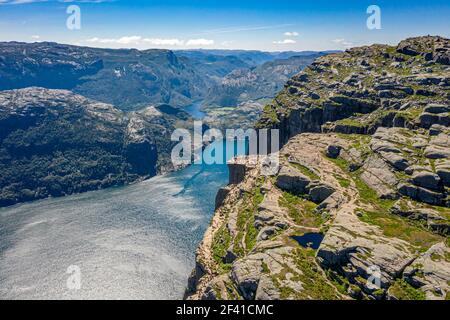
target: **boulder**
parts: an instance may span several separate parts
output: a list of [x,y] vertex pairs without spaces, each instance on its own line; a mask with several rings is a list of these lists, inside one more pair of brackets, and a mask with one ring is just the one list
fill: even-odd
[[424,221],[430,223],[433,221],[438,221],[443,220],[443,216],[442,218],[437,211],[427,208],[415,207],[409,200],[406,204],[403,200],[398,200],[393,206],[390,210],[392,214],[398,215],[413,220],[417,220]]
[[285,191],[290,192],[294,194],[304,194],[307,186],[311,183],[311,180],[296,169],[290,166],[283,166],[280,171],[276,181],[276,185],[281,189]]
[[275,226],[267,226],[262,228],[257,237],[257,240],[258,242],[267,240],[272,236],[276,234],[276,232],[280,229]]
[[434,192],[417,186],[411,185],[405,183],[401,183],[398,187],[399,193],[403,195],[411,198],[411,199],[426,203],[433,205],[439,205],[443,204],[443,200],[444,198],[443,194]]
[[279,300],[281,299],[281,295],[280,291],[274,284],[272,280],[269,276],[263,275],[260,279],[257,291],[256,293],[255,300],[263,301],[274,300]]
[[431,146],[426,147],[424,154],[426,158],[433,159],[441,159],[450,158],[450,149],[446,147],[442,147],[433,145],[429,145]]
[[413,166],[411,166],[404,170],[405,173],[409,175],[413,175],[415,173],[413,172],[422,171],[432,171],[432,170],[431,166],[411,165]]
[[443,166],[441,167],[436,167],[436,173],[440,178],[442,182],[445,187],[450,187],[450,167],[447,167]]
[[231,274],[231,278],[236,285],[240,293],[244,299],[249,300],[254,300],[258,286],[261,275],[263,271],[262,266],[262,260],[256,259],[246,258],[248,259],[239,260],[234,263],[232,269]]
[[420,125],[422,128],[429,129],[433,124],[437,124],[439,121],[439,115],[438,115],[431,113],[422,113],[419,118]]
[[325,210],[330,211],[338,208],[341,204],[345,202],[346,198],[343,194],[338,192],[334,192],[334,193],[330,195],[330,196],[320,203],[320,204],[316,209],[319,213],[321,210]]
[[424,110],[425,113],[436,114],[438,114],[450,112],[450,107],[446,105],[438,104],[429,104]]
[[335,145],[328,145],[326,153],[327,157],[334,159],[338,158],[341,152],[342,148],[341,146]]
[[432,220],[428,222],[428,228],[433,232],[441,235],[446,237],[450,236],[450,222],[447,220]]
[[378,139],[373,139],[371,143],[371,149],[375,152],[395,153],[401,153],[401,150],[400,150],[392,143],[391,142]]
[[404,273],[404,277],[407,282],[414,287],[419,289],[425,293],[428,300],[445,300],[447,295],[450,293],[450,285],[449,281],[450,277],[450,262],[448,258],[450,254],[450,249],[443,243],[438,243],[430,248],[428,251],[423,254],[405,269]]
[[437,136],[442,133],[446,130],[446,127],[443,126],[438,124],[434,124],[430,127],[429,134],[431,136]]
[[426,171],[417,171],[419,172],[414,172],[413,177],[412,175],[411,181],[414,185],[428,189],[433,190],[438,190],[442,189],[440,184],[441,180],[440,176],[432,172]]
[[379,197],[386,199],[393,199],[397,197],[397,193],[395,190],[395,186],[398,182],[397,178],[390,168],[378,155],[375,154],[368,157],[363,167],[363,171],[361,175],[361,179],[372,189],[375,190]]
[[328,185],[320,183],[310,188],[309,189],[309,198],[314,202],[319,204],[324,201],[332,195],[336,190],[332,187]]
[[391,166],[400,171],[404,171],[405,169],[409,167],[409,163],[407,159],[402,156],[401,154],[390,152],[379,152],[382,158],[388,162]]

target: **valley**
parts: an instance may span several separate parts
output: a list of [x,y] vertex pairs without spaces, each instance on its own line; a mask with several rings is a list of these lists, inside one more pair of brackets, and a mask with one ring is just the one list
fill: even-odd
[[[324,53],[298,52],[275,53],[239,51],[191,51],[103,49],[73,46],[47,42],[31,43],[8,42],[0,44],[0,168],[3,174],[0,180],[0,207],[50,197],[57,197],[138,182],[176,169],[169,158],[174,144],[169,137],[176,128],[192,128],[193,119],[202,119],[208,127],[233,128],[240,125],[251,127],[262,112],[262,103],[273,97],[289,76],[293,75]],[[237,91],[227,93],[229,101],[237,105],[230,109],[214,97],[222,94],[222,88],[214,88],[220,81],[233,76],[233,72],[250,73],[251,77],[233,85]],[[245,92],[252,92],[252,96],[242,97]],[[259,102],[245,100],[256,97]],[[262,84],[265,88],[257,90]]]

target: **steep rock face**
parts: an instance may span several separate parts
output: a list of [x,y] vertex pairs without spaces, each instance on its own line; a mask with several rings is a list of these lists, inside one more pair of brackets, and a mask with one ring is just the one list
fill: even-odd
[[193,299],[449,299],[448,264],[450,209],[448,178],[450,153],[448,115],[450,70],[445,59],[449,40],[437,37],[408,38],[409,52],[403,43],[396,47],[378,45],[351,49],[346,52],[319,58],[311,67],[288,82],[285,88],[265,111],[257,126],[261,128],[280,128],[282,148],[280,154],[281,168],[278,174],[268,177],[261,174],[260,166],[252,167],[232,185],[220,205],[197,253],[197,267],[185,297]]
[[[310,66],[287,82],[284,90],[265,109],[262,117],[258,123],[257,127],[272,127],[281,129],[282,142],[286,143],[290,137],[302,132],[332,132],[364,134],[373,134],[378,127],[420,127],[429,129],[432,124],[441,124],[448,127],[448,112],[445,108],[449,98],[449,66],[445,59],[425,59],[426,53],[434,47],[441,57],[448,55],[449,40],[438,37],[409,38],[407,42],[419,48],[428,48],[420,54],[403,54],[402,45],[395,47],[380,45],[350,49],[345,52],[329,55],[319,58]],[[432,110],[431,104],[443,105],[438,114],[428,112],[424,109]]]
[[[2,174],[0,178],[0,206],[11,205],[20,202],[43,198],[50,196],[59,196],[128,183],[152,176],[159,172],[171,169],[170,156],[171,145],[170,136],[176,121],[182,121],[183,117],[174,118],[152,107],[128,115],[107,104],[97,102],[64,90],[53,90],[38,88],[29,88],[0,92],[0,166]],[[184,120],[190,119],[185,113]]]

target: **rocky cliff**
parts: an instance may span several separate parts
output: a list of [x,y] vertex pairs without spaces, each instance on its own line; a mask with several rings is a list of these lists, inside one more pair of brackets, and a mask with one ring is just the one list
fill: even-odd
[[190,119],[187,114],[179,110],[176,115],[167,113],[169,106],[148,107],[140,111],[127,114],[110,105],[97,102],[64,90],[52,90],[40,88],[28,88],[0,92],[0,206],[6,206],[21,202],[44,198],[50,196],[60,196],[133,182],[171,169],[170,152],[173,145],[170,141],[170,136],[175,127]]
[[284,90],[266,108],[257,128],[280,128],[283,147],[279,154],[281,163],[279,172],[272,176],[261,175],[261,166],[246,158],[237,159],[230,164],[230,185],[219,192],[216,203],[217,209],[211,224],[197,252],[197,263],[189,282],[185,297],[194,299],[450,299],[450,197],[450,40],[429,36],[404,40],[396,47],[381,45],[357,48],[319,58],[303,72],[289,80]]

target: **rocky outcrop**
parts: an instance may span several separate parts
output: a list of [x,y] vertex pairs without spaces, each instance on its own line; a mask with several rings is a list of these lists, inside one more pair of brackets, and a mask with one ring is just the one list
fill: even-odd
[[[345,52],[320,58],[303,72],[289,80],[286,87],[265,110],[257,128],[280,128],[282,148],[280,152],[281,170],[273,176],[265,177],[257,165],[250,168],[230,186],[230,192],[215,215],[211,226],[198,250],[197,261],[205,272],[197,275],[197,285],[188,292],[189,299],[200,299],[213,296],[217,299],[418,299],[449,299],[448,282],[450,268],[448,264],[450,212],[448,178],[450,154],[448,112],[450,104],[448,92],[450,72],[446,59],[449,40],[437,37],[411,38],[395,47],[379,45],[350,49]],[[234,253],[233,259],[226,259],[230,252]]]
[[[429,129],[432,124],[448,125],[448,115],[445,111],[448,104],[448,93],[445,88],[449,86],[448,67],[445,56],[448,55],[449,39],[437,37],[410,38],[396,47],[378,45],[349,49],[344,53],[329,55],[319,58],[302,73],[292,78],[271,104],[267,106],[257,126],[279,128],[282,136],[281,141],[285,144],[290,137],[302,132],[337,132],[347,134],[372,134],[380,127],[395,127],[410,128],[422,126]],[[439,71],[433,72],[429,65],[435,66]]]
[[423,37],[411,38],[403,41],[399,44],[397,48],[397,52],[412,56],[420,56],[424,58],[424,60],[443,64],[450,65],[450,46],[447,39],[439,37],[433,37],[429,36],[427,37]]
[[426,298],[430,300],[442,300],[447,299],[450,291],[449,278],[450,280],[450,248],[443,243],[438,243],[432,247],[425,253],[418,258],[404,270],[403,276],[410,285],[426,293]]
[[294,168],[290,166],[283,166],[280,171],[279,175],[278,175],[276,183],[279,188],[285,191],[295,194],[300,195],[305,193],[308,186],[311,182],[309,178]]

